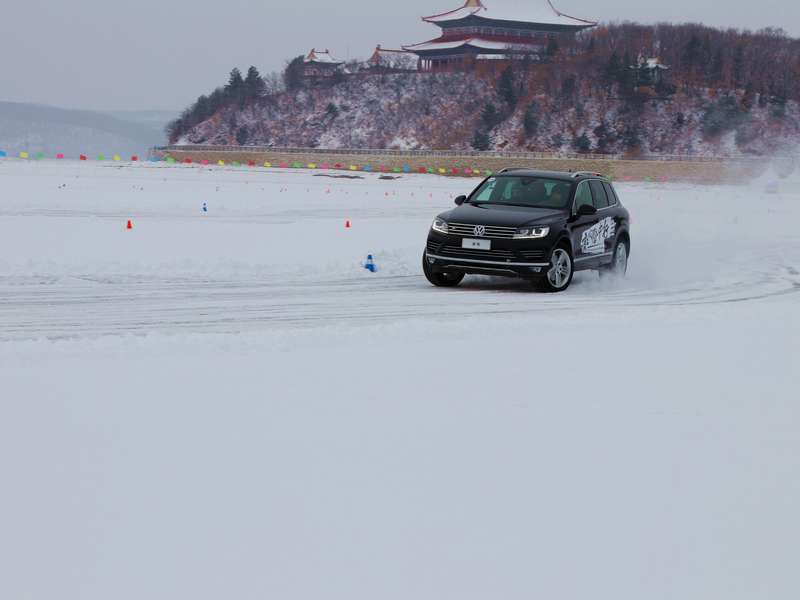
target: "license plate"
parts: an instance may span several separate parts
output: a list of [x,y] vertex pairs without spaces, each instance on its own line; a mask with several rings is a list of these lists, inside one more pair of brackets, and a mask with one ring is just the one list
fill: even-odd
[[491,240],[473,239],[462,239],[462,248],[467,249],[487,250],[491,250]]

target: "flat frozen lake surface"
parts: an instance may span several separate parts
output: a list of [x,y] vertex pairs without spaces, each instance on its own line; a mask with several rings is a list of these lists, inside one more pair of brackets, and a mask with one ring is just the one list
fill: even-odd
[[[478,181],[406,174],[398,180],[329,178],[316,172],[0,160],[0,521],[0,596],[35,599],[317,598],[422,599],[639,598],[796,598],[800,593],[794,556],[800,529],[800,407],[800,180],[782,181],[778,193],[766,194],[766,179],[739,188],[657,183],[616,186],[633,219],[631,268],[627,280],[612,283],[582,272],[564,295],[538,295],[521,282],[471,276],[455,290],[434,289],[421,276],[421,256],[430,221]],[[360,265],[373,254],[379,271],[372,275]]]

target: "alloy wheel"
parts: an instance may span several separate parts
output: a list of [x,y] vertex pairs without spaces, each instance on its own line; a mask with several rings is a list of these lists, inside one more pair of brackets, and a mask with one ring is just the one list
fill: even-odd
[[547,275],[549,283],[556,289],[560,289],[566,286],[570,279],[572,271],[572,262],[568,252],[562,248],[558,248],[553,252],[552,261],[552,266]]

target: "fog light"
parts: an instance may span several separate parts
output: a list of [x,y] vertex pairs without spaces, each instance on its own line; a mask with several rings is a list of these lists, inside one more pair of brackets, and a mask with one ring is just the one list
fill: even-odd
[[430,265],[434,265],[436,261],[434,258],[428,257],[427,258],[428,262]]
[[532,271],[536,273],[541,273],[542,270],[541,267],[530,267],[531,271]]

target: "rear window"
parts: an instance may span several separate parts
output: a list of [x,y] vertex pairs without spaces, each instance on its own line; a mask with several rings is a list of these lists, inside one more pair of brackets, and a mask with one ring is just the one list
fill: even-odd
[[474,204],[499,204],[545,208],[565,208],[569,201],[571,186],[570,182],[554,179],[536,177],[516,176],[490,177],[472,194],[469,201]]

